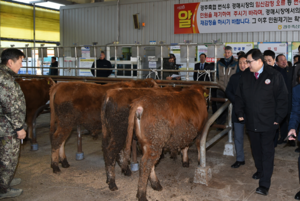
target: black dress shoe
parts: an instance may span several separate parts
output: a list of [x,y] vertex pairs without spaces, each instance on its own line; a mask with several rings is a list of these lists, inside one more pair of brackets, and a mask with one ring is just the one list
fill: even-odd
[[268,190],[270,189],[262,186],[260,186],[256,189],[256,193],[262,195],[266,196],[267,194],[268,196]]
[[242,165],[245,165],[245,161],[237,161],[230,167],[234,168],[238,168]]
[[288,146],[292,146],[295,147],[296,145],[295,141],[293,140],[289,140],[288,142]]
[[278,140],[277,144],[282,144],[288,142],[283,139],[279,139],[281,140]]
[[257,172],[251,177],[254,179],[258,179],[262,178],[262,175],[258,172]]
[[300,190],[295,196],[296,201],[297,200],[300,200]]

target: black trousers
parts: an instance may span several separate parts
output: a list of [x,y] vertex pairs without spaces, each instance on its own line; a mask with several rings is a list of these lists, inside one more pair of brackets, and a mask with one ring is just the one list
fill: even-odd
[[[288,114],[283,120],[280,124],[279,128],[277,129],[276,134],[274,140],[274,147],[276,147],[278,142],[279,141],[277,140],[282,141],[287,137],[288,131],[289,118],[290,114]],[[280,131],[280,139],[278,139],[279,137],[279,129]]]
[[[218,124],[224,125],[226,122],[226,121],[228,114],[228,109],[226,109],[218,118],[216,121],[217,125]],[[226,96],[225,92],[219,89],[217,89],[217,98],[226,98]],[[217,104],[217,109],[218,109],[225,103],[223,102],[219,102],[215,103]]]
[[274,139],[276,131],[276,127],[274,125],[274,128],[267,132],[257,132],[249,131],[248,130],[250,139],[252,152],[255,163],[256,169],[260,176],[262,176],[260,180],[259,181],[259,186],[263,186],[264,187],[269,188],[271,184],[271,177],[273,172],[274,162],[274,155],[275,151],[274,144]]
[[298,162],[298,171],[299,181],[300,183],[300,155],[299,153]]

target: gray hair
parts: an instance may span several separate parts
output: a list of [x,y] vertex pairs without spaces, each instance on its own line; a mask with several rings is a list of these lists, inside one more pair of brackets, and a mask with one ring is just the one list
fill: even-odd
[[225,51],[228,50],[230,50],[232,53],[232,47],[230,46],[225,46]]

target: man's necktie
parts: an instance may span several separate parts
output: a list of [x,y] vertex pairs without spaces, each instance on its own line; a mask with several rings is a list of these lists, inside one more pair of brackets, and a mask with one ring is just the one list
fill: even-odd
[[259,73],[257,72],[255,72],[255,78],[258,79]]
[[204,70],[203,64],[202,63],[200,69],[203,70]]

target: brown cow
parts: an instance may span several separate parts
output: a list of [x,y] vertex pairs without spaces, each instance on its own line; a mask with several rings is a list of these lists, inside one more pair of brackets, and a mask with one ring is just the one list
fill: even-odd
[[153,189],[159,191],[163,189],[160,183],[156,176],[154,168],[165,146],[171,150],[187,149],[196,137],[201,134],[203,128],[207,120],[207,116],[206,101],[204,95],[204,88],[200,85],[193,85],[190,89],[186,89],[181,92],[175,92],[163,95],[151,96],[145,96],[133,101],[130,112],[128,123],[128,135],[126,140],[125,161],[129,161],[130,149],[134,130],[143,151],[143,156],[140,162],[140,171],[137,197],[139,201],[146,201],[146,190],[148,178],[149,178]]
[[176,91],[181,91],[181,87],[167,87],[163,88],[149,89],[144,88],[138,89],[114,89],[108,90],[104,99],[105,101],[102,106],[101,116],[102,128],[102,146],[104,157],[107,176],[107,182],[111,191],[113,191],[118,189],[115,183],[115,164],[117,160],[122,169],[122,172],[126,175],[130,177],[131,173],[130,169],[127,164],[126,166],[122,166],[122,162],[124,159],[120,158],[120,151],[124,148],[127,134],[128,122],[128,118],[130,109],[130,105],[134,99],[147,95],[153,96],[157,96],[159,94],[163,94]]
[[33,133],[33,126],[32,128],[33,119],[34,115],[38,108],[46,104],[49,100],[49,95],[50,87],[56,84],[54,82],[51,78],[45,78],[43,79],[34,79],[28,80],[16,79],[16,80],[20,86],[24,94],[26,102],[26,118],[27,130],[28,134],[27,137],[31,139],[32,139]]
[[[51,165],[54,173],[61,172],[57,164],[61,161],[63,169],[69,167],[64,150],[64,145],[74,126],[82,126],[86,129],[91,132],[93,136],[97,136],[101,131],[101,108],[104,96],[107,90],[116,88],[137,87],[159,87],[153,79],[146,79],[143,80],[102,85],[82,82],[76,82],[60,83],[51,88],[50,95],[51,120],[50,127],[50,134],[52,153],[52,160]],[[57,130],[55,127],[55,122],[57,122]]]

